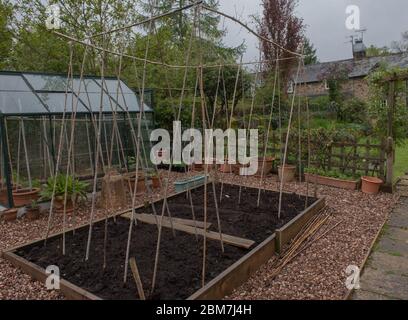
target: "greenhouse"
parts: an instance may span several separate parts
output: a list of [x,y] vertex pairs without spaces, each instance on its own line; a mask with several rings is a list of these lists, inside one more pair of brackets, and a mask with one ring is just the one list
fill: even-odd
[[[56,170],[57,162],[60,170],[64,171],[69,163],[69,171],[78,178],[86,180],[95,176],[95,167],[101,175],[106,166],[122,171],[133,165],[136,152],[134,140],[131,134],[132,130],[136,131],[138,115],[143,110],[141,130],[144,159],[148,159],[148,133],[153,124],[152,95],[145,93],[142,109],[140,97],[122,81],[117,78],[84,77],[63,75],[11,72],[0,72],[0,91],[1,181],[0,206],[14,208],[17,190],[32,190],[46,181]],[[100,140],[100,157],[95,157],[98,144],[98,135]],[[95,159],[101,162],[96,167]],[[72,161],[67,161],[69,153]],[[72,151],[68,152],[70,143]]]

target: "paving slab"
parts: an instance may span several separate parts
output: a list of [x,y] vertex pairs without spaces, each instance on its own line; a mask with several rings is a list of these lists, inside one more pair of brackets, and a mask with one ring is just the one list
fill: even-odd
[[[392,254],[384,252],[379,251],[372,253],[367,264],[368,267],[375,270],[380,270],[386,274],[395,275],[400,275],[406,277],[406,281],[408,282],[408,272],[407,268],[408,264],[408,257],[400,256],[395,253]],[[365,271],[363,271],[363,276],[365,275]]]
[[378,294],[400,299],[408,300],[408,277],[387,273],[369,267],[365,269],[360,282],[362,290],[373,292]]
[[388,225],[393,227],[404,228],[408,229],[408,207],[403,207],[405,208],[399,208],[394,210],[391,215],[388,221]]
[[361,290],[356,290],[352,298],[354,300],[400,300],[400,299],[383,295],[360,289]]
[[374,251],[376,252],[380,252],[385,253],[392,256],[408,258],[408,242],[401,241],[392,239],[387,237],[383,237],[377,244]]

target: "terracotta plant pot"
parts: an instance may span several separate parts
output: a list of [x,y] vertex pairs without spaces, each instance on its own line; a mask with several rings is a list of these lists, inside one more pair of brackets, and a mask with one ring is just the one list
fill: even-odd
[[[138,173],[137,185],[136,194],[142,194],[146,192],[146,190],[145,177],[143,172],[139,172],[141,173]],[[130,192],[133,192],[135,188],[136,176],[136,174],[134,173],[126,175],[125,177],[126,183],[125,183]]]
[[8,221],[8,222],[17,220],[17,216],[18,210],[17,208],[12,208],[14,209],[10,209],[4,212],[3,212],[2,216],[4,220],[4,221]]
[[249,167],[249,163],[248,165],[236,164],[234,165],[233,166],[233,173],[236,175],[240,175],[240,169],[243,168],[247,168]]
[[278,166],[278,168],[279,180],[282,181],[282,179],[284,183],[289,183],[294,181],[295,180],[296,168],[297,170],[296,166],[290,165],[285,165],[284,167],[282,166]]
[[193,164],[192,169],[194,170],[192,171],[199,172],[203,172],[204,170],[204,164]]
[[305,177],[306,181],[312,183],[316,183],[320,185],[323,185],[342,189],[351,190],[357,190],[359,186],[360,180],[353,181],[349,180],[345,180],[334,178],[317,175],[306,173],[305,172]]
[[14,206],[17,207],[22,207],[28,205],[33,201],[37,201],[39,199],[39,195],[40,189],[38,188],[34,188],[31,190],[27,188],[23,189],[17,189],[13,190],[13,194]]
[[39,219],[40,215],[40,211],[39,208],[27,208],[26,213],[25,215],[28,220],[33,221]]
[[[273,165],[275,158],[271,157],[266,157],[265,159],[265,163],[264,164],[264,159],[263,157],[259,157],[261,158],[258,158],[258,170],[256,174],[254,174],[258,177],[262,177],[261,176],[265,177],[272,171]],[[263,172],[262,170],[263,168]]]
[[[0,203],[5,204],[9,203],[8,202],[8,194],[7,189],[6,187],[2,187],[4,188],[0,190]],[[12,189],[13,191],[17,189],[17,186],[13,184],[12,187]]]
[[[56,197],[54,201],[54,209],[56,213],[64,213],[64,197]],[[72,199],[68,199],[67,197],[66,209],[66,213],[69,214],[73,212],[74,210],[74,205]]]
[[368,194],[378,194],[381,186],[383,183],[384,182],[380,179],[375,177],[362,177],[362,192]]
[[160,182],[160,180],[158,176],[154,176],[151,178],[152,182],[152,187],[155,189],[157,189],[161,187]]
[[225,163],[226,164],[221,164],[219,170],[220,172],[225,173],[232,173],[233,171],[233,165]]

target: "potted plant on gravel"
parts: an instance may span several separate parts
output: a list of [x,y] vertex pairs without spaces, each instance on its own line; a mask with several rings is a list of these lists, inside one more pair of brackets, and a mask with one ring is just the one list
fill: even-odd
[[54,205],[56,213],[60,213],[64,211],[65,189],[67,194],[66,211],[68,213],[72,213],[75,207],[74,205],[83,200],[87,200],[87,189],[90,184],[75,179],[71,176],[66,177],[65,175],[60,174],[55,177],[50,177],[47,182],[43,187],[43,189],[40,194],[42,200],[51,200],[53,195],[55,185]]
[[157,189],[161,187],[160,180],[160,176],[158,172],[150,172],[148,175],[151,181],[152,181],[152,185],[153,189]]
[[378,194],[380,190],[381,185],[384,183],[383,180],[380,179],[376,177],[370,177],[366,176],[361,178],[362,182],[362,192],[368,194]]
[[279,180],[284,182],[285,183],[289,183],[294,181],[297,168],[295,165],[285,164],[284,166],[280,165],[278,166],[278,170]]
[[343,173],[337,170],[327,170],[316,168],[305,168],[305,178],[307,182],[316,183],[322,185],[349,190],[356,190],[359,188],[360,180],[360,176],[354,174],[350,174],[343,172]]
[[17,208],[12,208],[7,210],[2,213],[2,218],[4,221],[8,221],[8,222],[17,220],[17,216],[18,210]]
[[39,180],[33,180],[31,184],[24,180],[20,178],[19,181],[19,186],[15,187],[13,187],[12,195],[13,195],[14,206],[17,207],[21,207],[25,206],[29,204],[34,200],[35,201],[39,199],[40,195],[41,187],[40,189],[41,184]]
[[130,192],[134,192],[135,188],[136,179],[137,181],[137,185],[136,192],[138,194],[143,194],[146,190],[145,175],[142,169],[140,167],[137,175],[137,179],[136,178],[136,172],[132,172],[125,175],[124,174],[124,179],[127,181],[126,185],[128,188]]
[[40,217],[40,207],[37,201],[33,200],[30,205],[26,206],[26,218],[31,221],[36,220]]
[[273,167],[273,162],[275,161],[275,157],[270,156],[266,156],[264,157],[259,157],[258,160],[258,170],[256,174],[257,177],[261,177],[261,176],[265,177],[272,171]]

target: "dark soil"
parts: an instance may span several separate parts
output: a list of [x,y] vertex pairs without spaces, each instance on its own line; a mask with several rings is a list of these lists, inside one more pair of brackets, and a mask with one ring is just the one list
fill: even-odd
[[[103,271],[104,222],[94,224],[90,257],[88,261],[84,261],[88,232],[88,228],[78,229],[75,234],[69,233],[66,238],[66,255],[62,256],[62,238],[58,237],[49,240],[46,247],[42,243],[30,246],[18,251],[17,254],[44,268],[50,265],[57,265],[60,269],[62,278],[104,299],[138,299],[137,290],[129,267],[127,283],[123,284],[125,257],[129,226],[129,220],[120,217],[116,221],[108,220],[107,268]],[[277,219],[277,208],[278,194],[273,192],[262,193],[260,208],[256,208],[257,190],[242,188],[242,205],[238,205],[238,187],[224,185],[224,194],[220,209],[223,233],[249,238],[260,244],[278,228],[304,210],[305,198],[297,195],[284,195],[281,221]],[[175,238],[169,229],[163,228],[156,289],[149,299],[158,300],[185,299],[201,288],[202,258],[202,238],[197,242],[195,236],[178,231]],[[136,258],[146,294],[150,291],[157,240],[157,226],[139,223],[133,228],[130,257]],[[224,254],[221,251],[219,242],[207,240],[206,282],[211,280],[250,251],[226,245]],[[170,200],[170,208],[173,216],[191,219],[191,210],[188,205],[189,201],[184,194]],[[203,220],[203,203],[204,187],[192,191],[197,220]],[[208,221],[213,223],[211,230],[217,231],[217,222],[214,208],[214,198],[211,185],[209,185],[208,202]],[[216,191],[219,198],[220,185],[216,185]],[[156,204],[156,208],[160,214],[160,204]],[[149,208],[140,212],[148,212],[153,209]]]
[[[241,187],[241,203],[239,203],[239,186],[217,184],[215,187],[216,196],[218,203],[222,232],[228,234],[245,238],[250,239],[258,243],[260,243],[299,214],[305,209],[306,201],[306,197],[293,194],[283,194],[282,201],[281,219],[278,219],[279,193],[268,191],[261,191],[260,203],[259,207],[257,206],[258,196],[258,189]],[[171,198],[168,202],[172,216],[178,218],[193,219],[189,198],[184,194]],[[213,224],[209,230],[218,231],[217,219],[213,189],[210,183],[207,188],[207,221]],[[204,187],[191,191],[192,195],[195,215],[197,220],[204,221]],[[158,215],[162,214],[162,202],[155,203],[155,208]],[[140,213],[153,213],[153,208],[150,206],[137,211]],[[317,199],[314,198],[308,198],[308,206],[312,205]],[[221,204],[219,201],[221,193],[222,188],[222,199]]]

